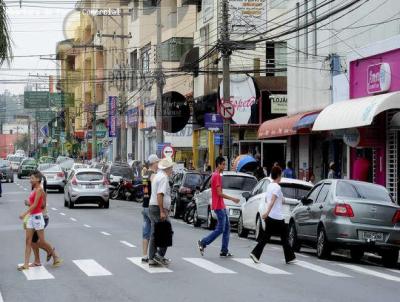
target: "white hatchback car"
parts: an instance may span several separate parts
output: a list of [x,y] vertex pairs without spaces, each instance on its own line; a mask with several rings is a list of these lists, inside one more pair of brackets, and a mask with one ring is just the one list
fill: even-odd
[[[258,182],[251,193],[245,193],[243,194],[246,199],[246,202],[242,204],[241,215],[238,224],[238,233],[239,237],[247,237],[250,231],[255,232],[257,239],[259,234],[263,231],[264,227],[261,217],[262,215],[262,203],[265,203],[267,187],[272,182],[272,178],[266,177]],[[311,183],[301,180],[286,178],[282,178],[280,185],[284,196],[283,206],[282,208],[285,221],[287,224],[289,221],[291,212],[299,203],[302,197],[306,196],[313,186]]]

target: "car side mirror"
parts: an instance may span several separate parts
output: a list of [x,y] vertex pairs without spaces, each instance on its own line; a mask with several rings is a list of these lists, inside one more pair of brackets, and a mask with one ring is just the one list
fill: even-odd
[[248,192],[243,192],[242,195],[245,199],[247,201],[251,196],[252,195]]

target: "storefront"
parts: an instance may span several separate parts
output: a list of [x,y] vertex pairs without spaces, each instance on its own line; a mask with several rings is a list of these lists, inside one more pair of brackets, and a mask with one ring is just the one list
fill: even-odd
[[314,124],[313,131],[332,131],[339,134],[348,147],[350,178],[369,181],[386,186],[396,200],[400,200],[397,185],[399,177],[398,163],[399,159],[398,145],[399,133],[397,119],[400,107],[400,50],[397,46],[400,41],[400,35],[391,39],[376,43],[372,46],[360,50],[350,55],[348,60],[349,64],[350,83],[349,90],[350,100],[332,104],[323,110]]

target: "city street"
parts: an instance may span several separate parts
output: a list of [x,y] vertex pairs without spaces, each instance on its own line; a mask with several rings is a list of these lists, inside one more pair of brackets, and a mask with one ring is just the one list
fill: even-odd
[[[256,242],[252,239],[240,239],[232,232],[230,248],[235,257],[231,259],[219,259],[219,240],[207,249],[203,259],[197,250],[196,241],[209,232],[204,229],[197,229],[180,221],[173,220],[174,233],[174,245],[166,255],[173,260],[169,268],[150,268],[140,263],[141,251],[141,205],[136,203],[112,200],[109,209],[99,209],[91,206],[77,207],[71,210],[63,207],[63,194],[49,192],[48,196],[50,223],[46,233],[47,238],[55,247],[64,260],[62,267],[53,268],[49,262],[40,268],[33,268],[26,272],[17,271],[17,266],[23,260],[24,236],[21,221],[17,218],[23,209],[23,202],[27,197],[30,189],[28,179],[24,179],[8,184],[3,184],[3,196],[0,200],[0,236],[1,240],[0,259],[0,302],[25,301],[162,301],[308,301],[395,301],[398,297],[400,281],[400,269],[392,270],[383,267],[372,257],[366,257],[361,264],[354,264],[344,256],[334,254],[332,261],[321,261],[316,258],[314,249],[305,249],[300,253],[296,264],[285,265],[281,248],[278,244],[269,244],[262,258],[262,264],[255,265],[248,257],[249,252]],[[42,264],[45,256],[42,252]]]

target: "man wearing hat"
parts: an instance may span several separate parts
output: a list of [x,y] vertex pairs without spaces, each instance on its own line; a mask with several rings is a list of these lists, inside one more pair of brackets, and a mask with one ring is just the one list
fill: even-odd
[[149,166],[146,172],[143,176],[143,188],[144,192],[143,205],[142,203],[143,208],[142,212],[143,216],[142,240],[143,239],[142,245],[142,249],[143,253],[142,262],[148,262],[148,249],[151,232],[151,223],[149,215],[149,205],[151,194],[151,185],[154,178],[158,170],[158,164],[160,160],[156,154],[151,154],[148,159],[148,164]]
[[336,175],[335,162],[331,161],[333,162],[330,162],[329,166],[329,170],[327,178],[329,179],[333,179],[337,178]]
[[149,266],[164,265],[168,265],[169,260],[164,257],[168,248],[165,247],[157,249],[155,243],[155,224],[168,219],[168,214],[171,204],[171,200],[169,178],[172,174],[173,170],[174,162],[168,159],[161,159],[158,164],[158,172],[154,177],[151,186],[151,195],[149,205],[149,215],[151,223],[151,234],[149,248]]

